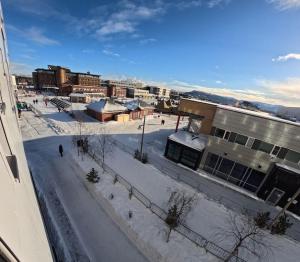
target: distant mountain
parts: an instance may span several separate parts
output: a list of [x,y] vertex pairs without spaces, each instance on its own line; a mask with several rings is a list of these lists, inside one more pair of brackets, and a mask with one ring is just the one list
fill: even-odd
[[229,105],[234,105],[240,100],[238,100],[234,98],[216,95],[200,91],[194,90],[193,91],[187,92],[184,93],[183,96],[189,98],[194,98],[202,100],[209,101],[215,103]]
[[281,109],[284,107],[280,105],[274,105],[260,102],[239,100],[232,97],[228,97],[224,96],[216,95],[200,91],[194,90],[189,92],[185,92],[183,96],[185,97],[194,98],[220,104],[231,105],[241,104],[249,103],[259,110],[275,114]]
[[268,112],[276,114],[283,106],[279,105],[275,105],[259,102],[251,102],[254,104],[262,111]]

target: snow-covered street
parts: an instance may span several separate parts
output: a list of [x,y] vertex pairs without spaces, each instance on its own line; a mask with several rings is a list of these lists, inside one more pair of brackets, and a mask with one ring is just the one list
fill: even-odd
[[[83,177],[95,163],[90,159],[81,160],[72,146],[71,138],[73,134],[78,134],[78,123],[64,112],[58,113],[55,107],[49,104],[47,108],[41,102],[36,108],[42,112],[42,117],[35,117],[32,112],[24,112],[20,122],[25,142],[26,154],[38,185],[46,192],[50,188],[56,191],[70,219],[83,252],[89,255],[92,261],[98,261],[100,256],[101,261],[142,261],[146,260],[104,211],[98,199],[113,191],[120,199],[112,204],[119,215],[125,219],[125,211],[121,208],[121,204],[134,209],[138,216],[144,217],[140,221],[128,222],[133,230],[145,241],[150,245],[155,247],[160,254],[167,257],[166,261],[197,261],[218,261],[209,254],[205,255],[201,249],[175,235],[170,243],[173,249],[183,244],[182,251],[179,247],[176,251],[168,250],[168,246],[162,243],[161,229],[163,222],[155,219],[143,206],[136,206],[119,196],[126,195],[126,190],[115,187],[106,179],[94,188],[87,187]],[[269,210],[274,213],[276,209],[269,207],[261,201],[249,196],[244,192],[236,192],[221,184],[216,182],[214,178],[193,171],[169,161],[162,156],[167,136],[173,132],[176,122],[176,117],[164,116],[166,123],[165,127],[160,126],[160,119],[151,119],[147,120],[145,139],[146,150],[149,156],[150,164],[144,165],[133,158],[131,153],[139,144],[141,131],[138,127],[141,121],[134,121],[122,124],[114,123],[102,124],[86,116],[82,130],[89,137],[91,144],[99,132],[100,128],[104,126],[118,143],[114,146],[113,155],[108,159],[106,164],[115,172],[123,177],[133,185],[158,206],[166,208],[166,203],[172,190],[182,190],[192,193],[197,193],[198,199],[197,203],[187,218],[187,225],[202,236],[211,241],[216,241],[215,234],[220,227],[227,228],[226,220],[231,212],[240,215],[243,207],[247,207],[253,214],[260,210]],[[267,240],[275,246],[267,260],[279,262],[283,261],[292,262],[300,255],[300,244],[285,237],[272,236],[268,234]],[[58,144],[64,145],[65,155],[62,159],[58,153]],[[297,239],[299,234],[297,223],[290,235]],[[222,248],[230,249],[231,242],[218,243]],[[243,257],[248,261],[257,261],[252,257]],[[114,250],[127,250],[120,253]],[[158,241],[159,245],[153,243]]]
[[[24,114],[29,123],[27,123],[27,129],[23,129],[23,134],[28,135],[27,138],[33,135],[32,129],[37,128],[37,134],[42,134],[41,130],[49,130],[48,136],[26,141],[25,144],[26,155],[33,173],[36,182],[41,191],[48,192],[55,191],[59,197],[70,220],[79,242],[75,247],[80,249],[70,251],[87,255],[91,261],[147,261],[143,256],[105,212],[102,208],[89,192],[77,175],[84,172],[73,158],[68,152],[68,147],[71,145],[70,138],[62,136],[53,136],[53,131],[41,122],[36,126],[36,118],[32,116],[31,112],[25,112]],[[63,235],[67,247],[72,249],[75,244],[68,241],[78,241],[75,239],[68,239],[68,235]],[[66,154],[62,159],[58,153],[58,144],[63,144]],[[64,227],[63,221],[60,221],[59,227]],[[65,229],[61,228],[62,232]],[[51,196],[49,194],[46,198]]]

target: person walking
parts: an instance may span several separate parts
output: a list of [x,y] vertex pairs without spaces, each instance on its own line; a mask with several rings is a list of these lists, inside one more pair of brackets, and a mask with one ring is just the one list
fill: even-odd
[[62,158],[63,156],[63,147],[60,143],[59,148],[59,152]]

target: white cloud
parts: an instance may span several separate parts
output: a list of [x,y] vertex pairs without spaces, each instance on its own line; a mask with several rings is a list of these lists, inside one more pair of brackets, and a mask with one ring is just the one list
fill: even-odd
[[275,5],[277,9],[282,11],[294,8],[299,8],[300,6],[300,0],[266,0],[268,3],[273,4]]
[[10,30],[19,36],[28,40],[34,42],[38,44],[45,45],[58,45],[60,44],[59,41],[52,39],[44,35],[44,31],[41,29],[36,27],[32,27],[25,29],[20,29],[12,25],[9,25],[9,24],[5,27],[9,30]]
[[180,10],[189,8],[194,7],[198,7],[202,6],[202,0],[193,0],[191,1],[181,1],[177,3],[175,3],[175,5],[179,10],[180,8]]
[[215,80],[216,84],[222,84],[224,83],[220,80],[216,80],[216,82]]
[[107,49],[103,49],[102,52],[104,54],[108,56],[119,57],[120,57],[120,54],[119,54]]
[[103,24],[100,29],[99,29],[95,32],[100,36],[105,36],[118,33],[131,33],[135,31],[135,26],[132,22],[126,21],[116,21],[110,20]]
[[229,2],[232,0],[209,0],[207,4],[209,8],[213,8],[220,5],[225,4],[231,3]]
[[289,106],[300,106],[300,92],[296,90],[300,90],[300,78],[292,78],[280,81],[256,80],[256,88],[250,89],[240,89],[222,88],[205,86],[191,83],[184,82],[176,80],[168,83],[160,83],[172,88],[179,90],[187,91],[196,90],[218,95],[244,100],[261,102],[273,104],[279,104]]
[[283,56],[279,56],[275,58],[272,59],[273,62],[281,62],[293,59],[296,60],[300,60],[300,53],[290,53],[288,54]]
[[157,39],[153,38],[149,38],[145,39],[142,39],[138,42],[143,45],[155,42],[157,42]]
[[141,5],[137,5],[133,2],[127,1],[122,1],[119,5],[119,9],[109,15],[108,19],[100,25],[100,28],[95,32],[100,38],[120,33],[133,33],[137,30],[137,26],[143,21],[155,18],[157,16],[165,12],[164,5],[160,1],[156,2],[151,6]]

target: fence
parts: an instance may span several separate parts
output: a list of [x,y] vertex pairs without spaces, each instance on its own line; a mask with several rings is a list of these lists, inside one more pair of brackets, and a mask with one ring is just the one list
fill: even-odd
[[[204,249],[218,258],[224,260],[229,257],[231,253],[215,244],[194,231],[184,224],[181,224],[176,228],[174,230],[183,236],[188,239],[196,245]],[[105,164],[104,165],[107,173],[113,177],[115,181],[117,181],[121,184],[138,200],[147,208],[148,208],[161,219],[164,221],[167,217],[167,213],[161,208],[149,199],[129,182],[123,177],[115,172],[115,171]],[[95,153],[97,150],[93,150],[90,145],[88,153],[97,163],[102,163]],[[245,260],[236,256],[232,256],[228,262],[246,262]],[[132,150],[130,150],[124,146],[125,147],[127,152]]]
[[[224,260],[229,257],[231,253],[215,244],[194,231],[184,224],[181,224],[176,228],[174,230],[183,236],[188,239],[196,245],[204,249],[218,258]],[[133,186],[124,178],[104,163],[104,165],[107,172],[110,175],[126,188],[138,200],[147,208],[148,208],[161,219],[164,221],[166,219],[167,213],[161,208],[150,200],[137,189]],[[88,149],[88,153],[90,157],[94,159],[97,163],[101,163],[101,160],[97,156],[97,150],[94,150],[91,144]],[[112,142],[126,152],[132,154],[134,150],[114,139]],[[246,262],[245,260],[236,256],[232,256],[228,262]],[[42,113],[35,109],[34,113],[38,115]],[[177,179],[181,180],[179,177]]]

